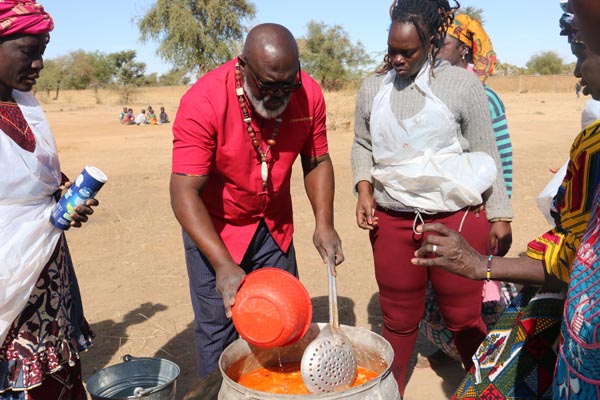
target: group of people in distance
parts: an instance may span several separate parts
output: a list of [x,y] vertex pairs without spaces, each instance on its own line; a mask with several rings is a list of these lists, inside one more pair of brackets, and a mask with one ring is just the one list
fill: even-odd
[[155,125],[169,123],[169,118],[166,112],[164,107],[160,107],[160,112],[158,116],[156,114],[152,106],[148,106],[146,109],[142,109],[140,113],[134,116],[133,108],[124,107],[120,115],[120,123],[128,125]]
[[[359,228],[368,231],[383,318],[382,336],[393,346],[394,356],[390,369],[398,390],[391,400],[404,396],[409,361],[427,308],[431,338],[446,352],[454,351],[467,372],[455,395],[456,399],[600,399],[600,189],[600,119],[592,117],[574,139],[562,183],[557,188],[547,211],[555,226],[530,242],[525,257],[504,258],[512,244],[512,149],[502,101],[485,83],[496,61],[491,42],[478,22],[457,13],[460,4],[442,0],[397,0],[391,5],[386,54],[381,69],[364,80],[357,94],[351,164],[357,203],[354,217]],[[319,84],[301,68],[297,42],[287,27],[267,22],[250,29],[240,55],[202,76],[182,97],[173,126],[172,171],[169,190],[174,214],[181,226],[194,318],[194,339],[200,380],[218,373],[219,356],[238,336],[231,319],[236,294],[246,274],[266,266],[279,268],[299,276],[294,246],[291,189],[292,165],[300,158],[305,189],[316,222],[312,240],[321,258],[335,270],[345,260],[341,239],[334,225],[334,171],[328,148],[325,100]],[[42,109],[31,92],[40,71],[54,21],[35,0],[0,0],[0,171],[0,216],[5,225],[0,233],[0,399],[85,399],[79,355],[94,337],[83,315],[80,295],[64,232],[49,223],[51,210],[71,182],[61,172],[56,146]],[[582,93],[600,101],[600,2],[596,0],[561,0],[566,17],[560,22],[578,60],[574,75],[581,80]],[[163,107],[157,118],[150,106],[134,118],[132,109],[124,107],[121,122],[139,124],[169,122]],[[99,201],[91,199],[74,209],[72,227],[80,227],[93,213]],[[516,284],[524,286],[519,293],[505,298]],[[494,304],[494,323],[489,323],[489,304]],[[447,331],[452,343],[435,340]]]

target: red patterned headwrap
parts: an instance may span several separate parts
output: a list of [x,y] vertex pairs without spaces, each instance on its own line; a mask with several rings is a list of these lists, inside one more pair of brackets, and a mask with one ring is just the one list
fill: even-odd
[[34,0],[0,0],[0,37],[3,37],[16,34],[21,34],[36,35],[49,33],[53,28],[53,21],[50,15],[44,11],[43,6]]

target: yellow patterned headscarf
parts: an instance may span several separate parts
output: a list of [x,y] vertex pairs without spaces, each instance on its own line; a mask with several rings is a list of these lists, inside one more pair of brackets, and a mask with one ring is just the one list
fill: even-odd
[[455,14],[452,26],[449,27],[447,34],[457,39],[466,45],[472,50],[472,54],[474,66],[473,69],[482,82],[485,82],[488,76],[492,75],[497,59],[490,39],[486,32],[479,21],[471,18],[465,14]]

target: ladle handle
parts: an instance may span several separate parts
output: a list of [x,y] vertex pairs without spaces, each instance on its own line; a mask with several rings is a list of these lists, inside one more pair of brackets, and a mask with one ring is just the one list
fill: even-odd
[[329,307],[330,323],[331,329],[335,331],[339,331],[339,323],[338,314],[337,297],[336,278],[333,273],[333,268],[335,268],[335,259],[328,255],[327,260],[328,283]]

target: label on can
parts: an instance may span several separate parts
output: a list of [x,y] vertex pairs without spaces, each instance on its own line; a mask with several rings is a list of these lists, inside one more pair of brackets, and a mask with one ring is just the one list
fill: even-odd
[[90,166],[86,166],[81,173],[60,199],[53,209],[50,220],[55,226],[61,229],[65,229],[69,228],[72,221],[71,214],[75,213],[75,208],[79,205],[85,204],[87,200],[93,198],[105,183],[107,179],[106,175],[96,167]]

